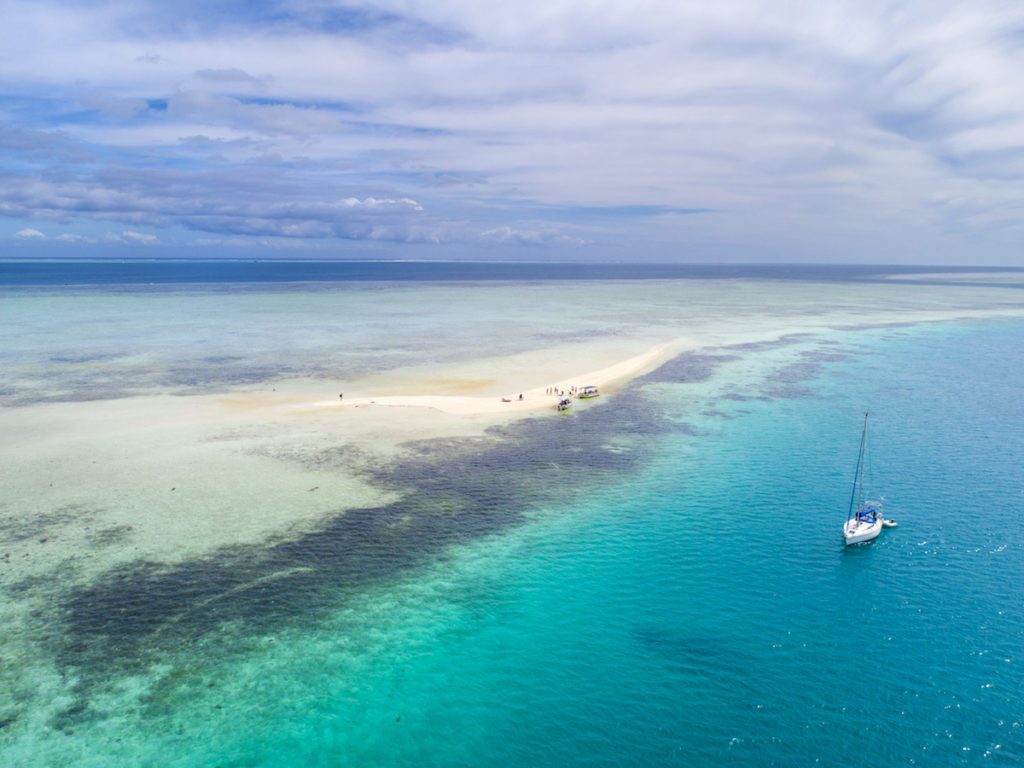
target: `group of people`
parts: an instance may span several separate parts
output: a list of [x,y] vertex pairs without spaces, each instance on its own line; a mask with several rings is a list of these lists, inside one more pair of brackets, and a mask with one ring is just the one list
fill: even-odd
[[565,390],[561,390],[556,387],[548,387],[546,390],[546,394],[550,395],[567,396],[567,395],[571,396],[577,394],[578,388],[575,386],[571,386],[567,393]]

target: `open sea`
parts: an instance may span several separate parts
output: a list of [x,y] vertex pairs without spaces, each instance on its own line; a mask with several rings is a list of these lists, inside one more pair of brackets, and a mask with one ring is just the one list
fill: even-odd
[[[897,268],[683,267],[472,265],[322,265],[0,263],[0,426],[10,457],[27,451],[45,472],[33,494],[29,477],[0,479],[0,595],[6,604],[0,650],[0,766],[120,766],[239,768],[282,766],[900,766],[1021,765],[1024,751],[1024,273],[991,282],[975,268],[970,279],[883,285],[874,276]],[[614,334],[649,324],[684,327],[702,295],[721,329],[761,311],[763,327],[818,311],[807,296],[825,293],[877,306],[859,321],[743,341],[720,341],[680,355],[608,397],[563,415],[541,414],[461,440],[425,441],[363,472],[369,484],[388,493],[377,503],[320,514],[307,526],[184,556],[131,555],[132,525],[108,526],[67,544],[84,515],[157,514],[134,506],[139,495],[81,485],[81,495],[48,496],[66,461],[61,433],[26,430],[15,446],[11,426],[139,399],[262,386],[281,375],[321,377],[479,355],[484,342],[512,355],[538,342],[547,328]],[[864,412],[869,412],[870,482],[899,526],[867,544],[845,548],[842,536]],[[879,300],[888,288],[900,301],[962,306],[963,311],[913,322]],[[227,507],[246,512],[245,482],[223,472]],[[266,441],[250,452],[272,473],[286,452]],[[584,314],[595,295],[608,299],[604,317]],[[314,469],[325,488],[333,465],[323,460]],[[115,478],[114,466],[91,464],[94,476]],[[346,353],[331,351],[338,334],[351,334]],[[108,455],[77,434],[82,454]],[[512,318],[523,333],[496,335]],[[63,541],[74,555],[47,555]],[[167,452],[187,467],[187,451]],[[232,446],[252,439],[239,429]]]

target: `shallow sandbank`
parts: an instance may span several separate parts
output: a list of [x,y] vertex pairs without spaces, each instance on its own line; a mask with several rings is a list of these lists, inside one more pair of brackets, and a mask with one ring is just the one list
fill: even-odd
[[893,281],[918,282],[960,283],[995,284],[1011,284],[1024,282],[1024,271],[1006,270],[1008,271],[974,272],[939,272],[904,274],[887,274],[881,276],[887,280]]
[[[553,407],[558,399],[558,393],[589,385],[597,386],[605,394],[613,393],[616,387],[655,367],[689,346],[684,339],[658,345],[639,354],[597,370],[553,377],[548,372],[537,370],[532,372],[534,380],[541,383],[518,389],[506,386],[509,382],[483,378],[487,388],[504,387],[502,394],[413,394],[371,395],[350,392],[348,397],[340,397],[336,400],[324,400],[291,406],[296,411],[328,409],[370,407],[401,407],[428,408],[458,416],[471,416],[497,414],[515,414]],[[455,386],[459,386],[458,380],[451,380]]]
[[[167,337],[157,332],[181,314],[180,295],[168,294],[166,312],[147,324],[110,319],[106,301],[93,306],[73,297],[62,299],[66,322],[47,326],[54,308],[25,301],[40,330],[20,341],[24,350],[4,370],[5,376],[53,398],[0,409],[0,459],[8,474],[0,498],[0,517],[8,534],[0,575],[15,581],[53,571],[76,581],[131,561],[170,563],[225,547],[300,535],[345,511],[388,503],[400,489],[382,487],[380,469],[421,441],[485,437],[489,427],[536,414],[556,416],[548,390],[597,384],[605,395],[594,405],[614,408],[614,390],[678,353],[767,342],[788,334],[831,335],[839,328],[1021,315],[1019,290],[896,284],[855,285],[745,281],[654,281],[641,284],[610,283],[472,288],[394,288],[380,294],[299,293],[322,326],[274,324],[250,330],[251,319],[283,299],[280,295],[239,294],[235,313]],[[111,324],[109,335],[74,337],[71,318],[90,317]],[[128,379],[132,396],[86,399]],[[284,316],[311,319],[296,297],[288,297]],[[165,384],[167,370],[183,370],[185,383]],[[344,323],[329,313],[355,302]],[[109,337],[124,345],[124,356],[112,355]],[[201,348],[203,367],[193,374],[195,350]],[[231,373],[242,373],[247,383],[231,384]],[[150,343],[158,351],[143,355],[137,348]],[[56,331],[71,327],[67,341]]]

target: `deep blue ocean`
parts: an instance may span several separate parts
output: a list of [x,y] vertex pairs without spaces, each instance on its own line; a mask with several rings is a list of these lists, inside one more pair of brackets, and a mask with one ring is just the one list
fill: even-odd
[[[872,331],[791,375],[765,399],[714,402],[723,415],[698,420],[694,437],[670,440],[648,472],[643,500],[632,507],[637,540],[619,552],[631,551],[636,594],[645,606],[630,619],[648,656],[639,664],[660,705],[658,717],[643,730],[659,733],[657,754],[636,744],[654,764],[664,762],[674,748],[683,763],[753,765],[947,765],[1020,762],[1024,757],[1024,618],[1024,492],[1021,388],[1013,373],[1024,365],[1024,324],[1017,322]],[[899,525],[865,546],[845,547],[835,532],[846,507],[856,453],[858,415],[869,410],[873,487]],[[658,520],[652,531],[640,521]]]
[[[684,354],[632,383],[614,398],[564,418],[535,418],[508,426],[484,444],[450,445],[382,469],[381,481],[415,491],[393,506],[352,514],[297,541],[278,541],[163,571],[144,563],[58,597],[60,618],[49,641],[75,693],[44,719],[7,700],[0,714],[0,762],[6,765],[319,766],[899,766],[1020,765],[1024,758],[1024,320],[1013,318],[862,327]],[[4,262],[0,279],[6,286],[208,281],[212,266],[102,266],[38,272]],[[900,526],[863,545],[844,547],[842,537],[864,412],[869,414],[870,484]],[[287,268],[296,280],[404,280],[378,266],[317,266]],[[557,279],[556,267],[485,267],[474,279]],[[426,280],[466,279],[464,266],[415,265],[401,270],[432,270]],[[767,276],[758,268],[735,277],[822,280],[822,268]],[[277,271],[243,265],[248,280],[281,280]],[[831,279],[858,282],[876,271],[852,269]],[[238,280],[232,266],[217,280]]]
[[254,283],[364,281],[452,281],[626,279],[706,279],[871,280],[881,275],[913,275],[937,272],[950,273],[1019,272],[1024,282],[1024,268],[809,264],[673,264],[561,262],[375,261],[163,259],[94,260],[70,259],[39,260],[0,260],[0,286],[47,285],[108,285],[196,283]]

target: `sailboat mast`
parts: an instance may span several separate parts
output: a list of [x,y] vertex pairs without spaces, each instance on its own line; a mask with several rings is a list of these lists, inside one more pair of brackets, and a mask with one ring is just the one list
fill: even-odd
[[866,430],[868,415],[865,411],[862,434],[853,484],[848,514],[848,520],[852,517],[854,502],[858,494],[859,484],[866,439]]

